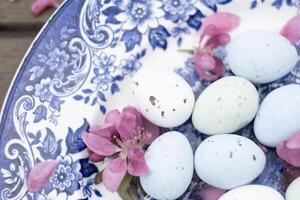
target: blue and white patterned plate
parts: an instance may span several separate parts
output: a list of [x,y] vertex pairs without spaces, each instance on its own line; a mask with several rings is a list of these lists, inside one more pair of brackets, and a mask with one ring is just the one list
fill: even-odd
[[[54,199],[95,199],[101,197],[112,200],[119,199],[118,195],[109,193],[102,185],[93,186],[93,177],[104,165],[90,163],[87,158],[86,147],[81,139],[81,133],[91,124],[101,122],[104,113],[113,108],[120,108],[131,103],[128,91],[128,84],[132,75],[146,63],[151,63],[155,66],[171,68],[184,77],[193,88],[196,95],[210,83],[200,81],[194,71],[194,63],[189,55],[177,52],[181,48],[186,49],[194,46],[202,19],[213,12],[224,11],[232,12],[240,16],[242,20],[241,26],[233,34],[253,29],[264,29],[278,32],[287,21],[296,14],[299,1],[287,0],[247,0],[241,1],[233,0],[67,0],[46,24],[28,51],[15,76],[2,111],[0,129],[1,138],[0,145],[0,200],[17,199],[37,200]],[[28,193],[25,186],[25,178],[29,170],[39,161],[60,158],[59,166],[44,189],[38,193]],[[256,182],[272,186],[281,191],[281,171],[283,167],[272,150],[268,155],[269,162],[266,171]],[[276,83],[259,87],[262,96],[278,86],[291,82],[300,82],[299,70],[297,66],[293,72]],[[201,139],[189,122],[179,128],[192,140],[195,147]],[[203,185],[195,180],[182,199],[198,199],[197,190]],[[251,125],[242,130],[242,134],[252,137]]]

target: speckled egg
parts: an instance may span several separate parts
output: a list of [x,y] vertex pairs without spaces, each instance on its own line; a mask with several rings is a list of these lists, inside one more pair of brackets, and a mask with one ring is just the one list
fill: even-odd
[[279,88],[274,90],[266,96],[261,104],[255,120],[254,127],[254,131],[257,138],[261,143],[265,145],[270,147],[274,147],[282,141],[289,139],[296,131],[300,129],[300,85],[294,84],[290,84]]
[[145,159],[149,169],[148,173],[145,175],[140,177],[141,184],[145,192],[156,199],[163,200],[168,200],[175,199],[179,197],[185,192],[189,185],[191,181],[193,174],[194,167],[193,162],[193,154],[190,143],[182,133],[174,131],[172,131],[164,134],[157,138],[150,146],[147,150],[145,154]]
[[193,113],[192,120],[196,129],[205,134],[211,135],[232,133],[244,127],[254,118],[259,106],[259,97],[256,89],[251,82],[243,78],[235,76],[228,76],[230,77],[225,77],[216,81],[207,87],[200,95],[196,102]]
[[285,195],[286,200],[300,200],[300,177],[299,177],[293,181],[288,187]]
[[248,186],[244,186],[236,188],[224,194],[219,200],[284,200],[284,199],[281,194],[272,188],[267,186],[259,185],[246,185]]
[[195,101],[195,97],[191,88],[185,80],[175,73],[171,71],[148,68],[146,68],[137,72],[137,74],[133,77],[132,86],[133,99],[134,99],[136,105],[140,110],[144,117],[153,123],[159,126],[164,127],[175,127],[180,125],[184,123],[190,116],[192,112]]
[[258,84],[271,82],[276,80],[284,76],[289,73],[296,64],[298,59],[297,49],[289,42],[289,40],[277,33],[259,30],[259,31],[246,32],[232,39],[232,41],[227,45],[226,49],[227,53],[226,62],[234,74],[242,77],[246,78],[252,82]]
[[201,179],[208,184],[221,189],[231,189],[249,183],[259,176],[264,169],[266,162],[266,157],[263,151],[252,141],[246,137],[230,134],[223,134],[221,135],[215,135],[208,138],[201,143],[197,149],[195,155],[195,166],[196,172]]

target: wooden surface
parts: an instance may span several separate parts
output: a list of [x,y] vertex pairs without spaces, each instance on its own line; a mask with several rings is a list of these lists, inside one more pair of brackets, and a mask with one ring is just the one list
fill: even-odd
[[16,0],[13,2],[6,0],[0,0],[0,47],[1,45],[0,52],[0,108],[6,95],[7,90],[16,71],[22,59],[30,45],[33,40],[42,26],[49,17],[54,10],[54,9],[49,10],[42,14],[41,16],[37,17],[32,16],[30,12],[30,6],[33,1],[29,0]]
[[31,15],[30,8],[33,1],[34,0],[16,0],[12,2],[13,1],[5,0],[0,0],[1,1],[0,6],[0,28],[3,29],[10,29],[14,30],[19,29],[23,29],[21,30],[28,29],[30,30],[35,29],[39,29],[44,23],[46,21],[53,11],[54,10],[48,10],[40,16],[39,17],[35,17]]

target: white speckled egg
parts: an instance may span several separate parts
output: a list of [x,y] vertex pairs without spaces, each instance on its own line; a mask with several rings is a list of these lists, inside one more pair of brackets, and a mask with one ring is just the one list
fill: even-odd
[[243,78],[235,76],[228,76],[230,77],[225,77],[216,81],[207,87],[200,95],[196,102],[193,113],[192,120],[196,129],[205,134],[211,135],[232,133],[240,129],[249,123],[254,118],[259,106],[259,97],[256,89],[251,82]]
[[246,32],[232,39],[232,41],[227,45],[226,49],[227,53],[226,62],[234,74],[248,79],[249,80],[254,83],[266,83],[274,81],[284,76],[289,73],[296,64],[298,59],[298,55],[295,47],[284,37],[279,34],[260,30],[258,31]]
[[224,194],[219,200],[284,200],[284,199],[281,194],[272,188],[267,186],[259,185],[247,185],[245,186],[239,187],[232,190]]
[[264,169],[266,162],[266,157],[263,151],[251,140],[245,137],[232,134],[223,134],[221,135],[215,135],[208,138],[201,143],[197,149],[195,155],[195,168],[198,175],[203,181],[215,187],[223,189],[231,189],[249,183],[259,176]]
[[299,177],[293,181],[288,187],[285,195],[286,199],[287,200],[300,200],[300,177]]
[[290,84],[279,88],[274,90],[269,94],[265,98],[261,104],[255,120],[254,127],[254,131],[257,138],[261,143],[265,145],[270,147],[274,147],[282,141],[289,139],[296,131],[300,129],[300,85],[294,84]]
[[146,193],[155,198],[161,200],[167,200],[175,199],[179,197],[185,192],[189,185],[191,181],[193,174],[193,153],[189,142],[183,134],[175,131],[171,131],[164,134],[157,138],[150,146],[147,150],[145,154],[145,159],[149,169],[148,173],[145,175],[140,177],[141,184]]
[[150,121],[155,124],[162,127],[173,127],[178,126],[184,123],[190,116],[192,112],[195,101],[195,97],[191,88],[185,80],[175,73],[171,71],[155,69],[156,68],[145,68],[138,71],[136,75],[133,77],[132,86],[133,97],[136,105],[140,110],[144,117],[145,117]]

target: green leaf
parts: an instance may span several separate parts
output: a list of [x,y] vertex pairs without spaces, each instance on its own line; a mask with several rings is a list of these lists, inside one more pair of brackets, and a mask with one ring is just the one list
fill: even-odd
[[97,185],[99,184],[102,183],[102,175],[103,171],[102,171],[98,173],[97,173],[94,180],[96,186]]
[[130,184],[132,180],[132,176],[131,176],[128,174],[126,174],[126,175],[123,179],[119,188],[120,189],[127,190],[130,186]]
[[127,174],[124,178],[118,190],[118,192],[120,196],[123,200],[138,200],[138,193],[137,186],[135,184],[131,184],[132,180],[132,176],[131,176]]

